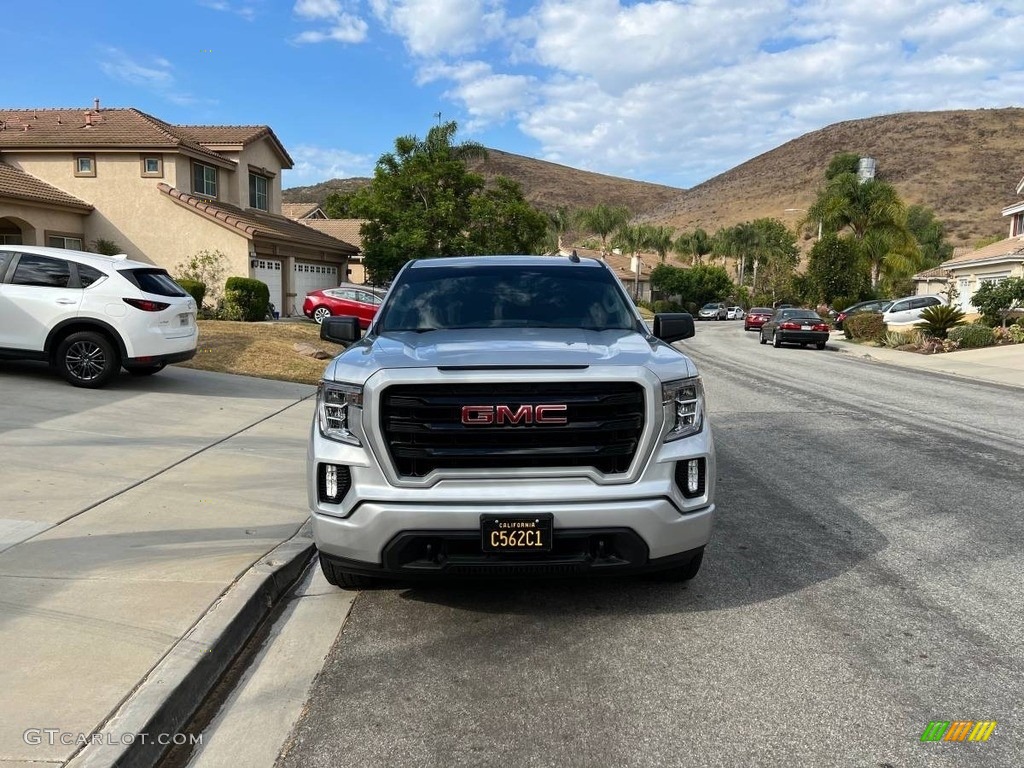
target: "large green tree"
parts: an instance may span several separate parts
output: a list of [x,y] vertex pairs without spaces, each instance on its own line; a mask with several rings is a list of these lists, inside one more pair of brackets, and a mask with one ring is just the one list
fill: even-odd
[[704,229],[698,227],[694,231],[681,234],[673,243],[672,250],[691,263],[702,264],[704,257],[713,252],[713,239]]
[[[405,262],[411,259],[501,252],[508,253],[529,253],[541,242],[536,236],[538,220],[546,227],[543,216],[530,208],[516,185],[497,179],[493,187],[486,189],[483,177],[467,170],[467,160],[486,155],[486,149],[474,142],[455,143],[456,123],[448,122],[432,127],[424,140],[414,136],[402,136],[395,140],[394,151],[380,156],[372,182],[353,196],[351,203],[352,214],[368,220],[361,228],[365,264],[370,280],[377,284],[389,282]],[[475,215],[486,219],[489,232],[474,222]]]
[[548,218],[544,213],[536,209],[524,198],[519,183],[505,177],[498,177],[493,186],[470,198],[471,216],[469,227],[470,250],[480,254],[519,254],[536,253],[544,242],[548,229]]
[[921,264],[923,269],[932,269],[952,257],[953,247],[945,238],[945,228],[943,224],[936,216],[933,210],[921,205],[914,205],[907,208],[907,227],[917,240],[921,250]]
[[859,300],[868,287],[867,273],[862,269],[859,250],[856,242],[849,236],[840,236],[830,233],[815,243],[810,252],[806,273],[809,286],[810,299],[831,305],[842,299],[844,304],[852,304]]
[[719,266],[698,265],[688,268],[681,268],[659,263],[651,272],[651,283],[654,288],[670,295],[679,296],[682,301],[702,305],[709,302],[726,299],[734,293],[735,288],[726,270]]

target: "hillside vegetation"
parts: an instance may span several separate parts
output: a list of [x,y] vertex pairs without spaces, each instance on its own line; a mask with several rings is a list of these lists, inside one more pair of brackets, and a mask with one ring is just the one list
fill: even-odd
[[[897,114],[837,123],[784,144],[688,190],[607,176],[491,149],[486,160],[474,163],[473,168],[487,177],[503,174],[519,182],[528,201],[548,212],[558,206],[583,209],[600,203],[625,206],[645,222],[668,225],[679,233],[699,226],[709,231],[764,217],[780,219],[792,227],[805,214],[785,209],[807,209],[814,200],[830,158],[838,152],[853,152],[876,159],[878,177],[892,183],[908,205],[922,204],[933,209],[945,225],[952,245],[971,245],[983,238],[1004,235],[1007,229],[1000,210],[1016,200],[1015,187],[1024,172],[1024,109],[1011,108]],[[368,183],[370,179],[335,179],[316,185],[284,190],[284,202],[322,202],[331,191],[350,191]]]

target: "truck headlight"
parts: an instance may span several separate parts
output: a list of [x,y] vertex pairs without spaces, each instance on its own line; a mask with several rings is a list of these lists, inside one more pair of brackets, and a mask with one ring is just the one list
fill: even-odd
[[354,445],[361,445],[358,439],[351,431],[351,425],[362,409],[362,386],[320,381],[317,392],[317,415],[320,432],[326,438]]
[[704,408],[704,391],[700,376],[663,383],[663,404],[666,409],[666,418],[670,428],[665,438],[666,442],[689,436],[700,432],[703,428]]

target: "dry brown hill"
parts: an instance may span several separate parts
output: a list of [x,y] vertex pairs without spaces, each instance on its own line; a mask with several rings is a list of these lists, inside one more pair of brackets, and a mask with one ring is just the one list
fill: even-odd
[[[683,193],[682,189],[599,174],[488,148],[486,159],[469,162],[471,169],[489,179],[501,175],[511,178],[519,183],[527,200],[542,210],[552,211],[559,206],[575,209],[591,207],[599,203],[625,207],[635,214],[642,214],[677,198]],[[316,185],[286,189],[282,193],[282,202],[315,202],[322,205],[327,195],[336,191],[349,192],[367,184],[372,180],[365,178],[333,179]]]
[[[933,209],[945,224],[953,245],[970,245],[982,238],[1005,234],[1007,227],[1000,210],[1017,199],[1014,190],[1024,171],[1024,109],[1010,108],[897,114],[838,123],[788,142],[688,190],[603,175],[490,149],[486,160],[473,166],[487,177],[501,174],[519,181],[528,200],[542,209],[590,207],[598,203],[626,206],[645,221],[672,226],[679,232],[700,226],[709,231],[760,217],[774,217],[794,227],[804,213],[785,209],[806,209],[812,202],[831,158],[838,152],[853,152],[876,159],[878,177],[893,183],[908,205],[921,203]],[[293,188],[283,191],[284,202],[321,202],[331,190],[353,190],[370,179],[358,179],[333,179],[314,186]]]
[[985,237],[1005,235],[1008,225],[1001,217],[1001,209],[1017,200],[1015,188],[1024,173],[1024,109],[1009,108],[897,114],[838,123],[805,135],[750,160],[687,191],[677,199],[644,216],[647,221],[672,226],[679,232],[700,226],[711,232],[721,227],[760,217],[775,217],[793,226],[805,214],[784,209],[807,208],[813,201],[830,159],[838,152],[855,152],[877,160],[877,177],[892,183],[908,205],[922,204],[932,208],[943,222],[953,245],[969,245]]

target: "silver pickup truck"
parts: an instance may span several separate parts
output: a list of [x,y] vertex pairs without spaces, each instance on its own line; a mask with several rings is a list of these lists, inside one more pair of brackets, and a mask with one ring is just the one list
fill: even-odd
[[355,318],[331,317],[321,325],[321,337],[349,346],[329,364],[319,387],[308,452],[308,496],[321,566],[329,583],[345,587],[369,586],[382,579],[657,572],[670,579],[689,580],[698,573],[714,516],[715,454],[701,380],[692,361],[670,344],[694,335],[693,318],[687,314],[657,314],[650,330],[615,275],[603,261],[574,257],[490,256],[417,260],[403,266],[364,337]]

